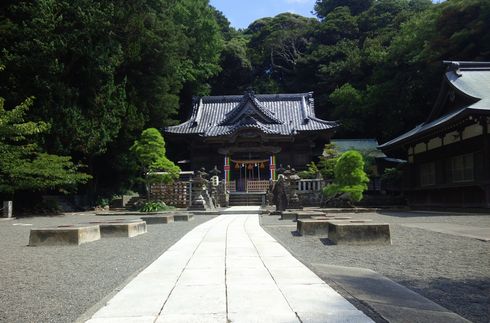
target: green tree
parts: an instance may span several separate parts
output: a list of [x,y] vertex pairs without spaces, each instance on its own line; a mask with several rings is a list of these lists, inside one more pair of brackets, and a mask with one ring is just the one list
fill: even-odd
[[322,19],[326,18],[330,12],[334,11],[337,7],[345,7],[349,9],[355,16],[367,10],[371,6],[374,1],[372,0],[317,0],[314,7],[315,12],[318,17]]
[[333,183],[325,187],[323,193],[329,198],[339,197],[345,194],[349,200],[356,202],[360,201],[363,197],[363,193],[367,188],[367,184],[369,180],[364,170],[364,163],[362,155],[359,152],[351,150],[343,153],[339,158],[335,166],[334,171],[335,175]]
[[306,165],[307,169],[303,171],[298,172],[298,176],[303,179],[315,179],[320,173],[320,172],[317,166],[314,162],[311,162]]
[[144,178],[145,187],[147,192],[147,200],[150,201],[150,188],[151,184],[161,182],[166,183],[170,183],[179,177],[180,168],[167,158],[164,139],[158,130],[154,128],[148,128],[142,132],[140,138],[136,140],[131,148],[131,150],[138,159]]
[[4,99],[0,97],[0,193],[13,196],[16,191],[24,190],[35,191],[60,188],[75,190],[78,184],[85,183],[92,177],[79,171],[79,166],[73,164],[70,157],[60,156],[44,153],[39,148],[32,140],[49,129],[49,124],[42,122],[25,121],[25,116],[33,101],[32,97],[10,110],[4,109]]
[[335,144],[325,144],[323,154],[320,158],[318,164],[318,168],[321,174],[324,179],[329,180],[334,178],[334,172],[335,166],[338,160],[340,153],[339,153]]
[[44,149],[52,153],[68,155],[88,165],[90,173],[94,176],[92,190],[106,186],[130,185],[129,175],[133,166],[129,148],[142,130],[148,127],[159,127],[177,123],[180,103],[187,108],[191,105],[184,100],[194,94],[202,94],[210,90],[207,81],[220,70],[219,57],[222,43],[216,18],[207,0],[120,0],[43,0],[35,1],[3,1],[0,5],[0,61],[8,66],[0,78],[0,89],[9,105],[19,104],[27,94],[37,97],[29,114],[31,120],[44,120],[52,125],[50,132],[43,135],[39,140]]
[[307,85],[302,82],[304,76],[300,67],[311,43],[313,30],[318,23],[317,19],[307,18],[296,14],[288,13],[283,13],[274,17],[260,19],[254,22],[245,30],[245,34],[250,37],[249,48],[250,58],[254,68],[254,86],[258,91],[265,92],[284,91],[286,92],[307,90]]

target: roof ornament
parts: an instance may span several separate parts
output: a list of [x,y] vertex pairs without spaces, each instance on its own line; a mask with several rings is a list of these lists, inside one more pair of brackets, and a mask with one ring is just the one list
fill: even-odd
[[461,72],[460,71],[460,62],[456,61],[444,61],[443,63],[447,65],[447,71],[451,71],[455,73],[456,75],[461,76],[462,76]]
[[251,87],[249,87],[244,93],[244,95],[247,95],[251,97],[255,97],[255,92],[253,88]]

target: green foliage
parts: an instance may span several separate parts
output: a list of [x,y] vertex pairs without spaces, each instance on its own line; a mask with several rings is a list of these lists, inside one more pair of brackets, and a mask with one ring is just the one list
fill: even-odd
[[350,150],[344,153],[340,156],[334,170],[335,175],[333,184],[327,185],[324,189],[324,194],[329,198],[337,196],[341,194],[345,194],[353,201],[360,201],[363,197],[362,193],[367,189],[367,184],[369,180],[364,170],[364,163],[362,155],[359,152]]
[[42,190],[58,188],[73,189],[80,183],[85,183],[92,177],[86,174],[78,172],[79,166],[74,165],[70,157],[53,155],[41,152],[38,146],[32,141],[35,137],[49,129],[49,125],[43,122],[24,121],[25,116],[34,99],[30,98],[11,110],[4,110],[4,99],[0,97],[0,192],[12,194],[20,190]]
[[335,10],[336,8],[340,7],[344,7],[348,9],[355,15],[357,15],[365,11],[371,6],[374,1],[372,0],[317,0],[314,8],[315,12],[319,18],[323,18],[327,17],[328,19],[328,14]]
[[164,202],[158,201],[149,201],[151,202],[147,202],[138,210],[141,212],[156,212],[165,211],[173,209],[172,207],[167,206]]
[[323,155],[321,156],[317,166],[321,174],[322,178],[329,180],[334,178],[334,172],[335,166],[338,160],[339,153],[335,144],[326,144],[324,148]]
[[136,140],[131,148],[131,150],[135,155],[138,160],[142,170],[149,200],[150,185],[154,183],[170,183],[178,178],[181,169],[177,166],[165,156],[166,152],[164,139],[158,130],[154,128],[148,128],[141,133],[140,139]]
[[98,198],[96,202],[96,205],[99,207],[105,208],[105,207],[109,206],[110,202],[108,198]]
[[381,177],[381,184],[384,189],[395,188],[401,189],[402,174],[403,174],[401,170],[397,168],[386,168],[383,173]]
[[299,68],[311,43],[313,30],[318,24],[318,20],[304,17],[290,13],[283,13],[271,18],[266,18],[260,19],[251,24],[245,32],[246,36],[250,37],[249,47],[250,59],[254,67],[254,79],[253,84],[257,91],[261,92],[270,91],[297,91],[303,88],[302,84],[296,79],[295,75],[299,75],[303,73]]
[[2,2],[0,13],[0,61],[7,66],[4,73],[0,75],[0,90],[5,93],[7,102],[17,104],[28,94],[37,98],[29,114],[29,119],[42,120],[52,126],[50,132],[44,132],[39,141],[43,149],[58,154],[68,155],[88,165],[91,174],[98,177],[95,182],[105,186],[123,183],[129,187],[134,180],[130,175],[135,166],[128,151],[138,134],[147,127],[162,127],[176,122],[180,100],[185,100],[188,90],[191,95],[200,94],[208,88],[206,81],[220,70],[219,59],[222,43],[216,16],[206,0],[164,0],[160,1],[140,0],[105,1],[85,0],[50,0],[30,1],[22,0]]
[[298,176],[303,179],[313,179],[317,178],[320,173],[320,171],[317,166],[314,162],[311,162],[306,165],[307,167],[308,168],[304,171],[298,172]]

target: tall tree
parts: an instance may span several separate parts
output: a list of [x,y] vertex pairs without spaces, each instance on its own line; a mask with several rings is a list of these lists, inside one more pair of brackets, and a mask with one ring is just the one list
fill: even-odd
[[25,116],[33,101],[31,97],[9,111],[4,108],[4,99],[0,97],[0,194],[13,196],[15,192],[22,190],[42,190],[60,188],[75,189],[78,183],[85,183],[90,179],[89,175],[79,172],[79,167],[73,164],[70,157],[53,155],[42,152],[32,139],[49,129],[49,125],[43,122],[26,121]]

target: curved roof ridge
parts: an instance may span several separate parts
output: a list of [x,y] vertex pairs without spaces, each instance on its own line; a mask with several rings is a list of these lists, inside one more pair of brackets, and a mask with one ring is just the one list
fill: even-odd
[[[235,121],[241,115],[245,114],[250,115],[255,112],[258,115],[263,119],[269,123],[281,124],[282,122],[274,116],[274,113],[265,107],[260,103],[252,92],[249,92],[244,94],[239,104],[227,113],[226,117],[218,125],[225,125]],[[251,102],[253,106],[253,112],[249,107],[247,110],[248,102]]]

